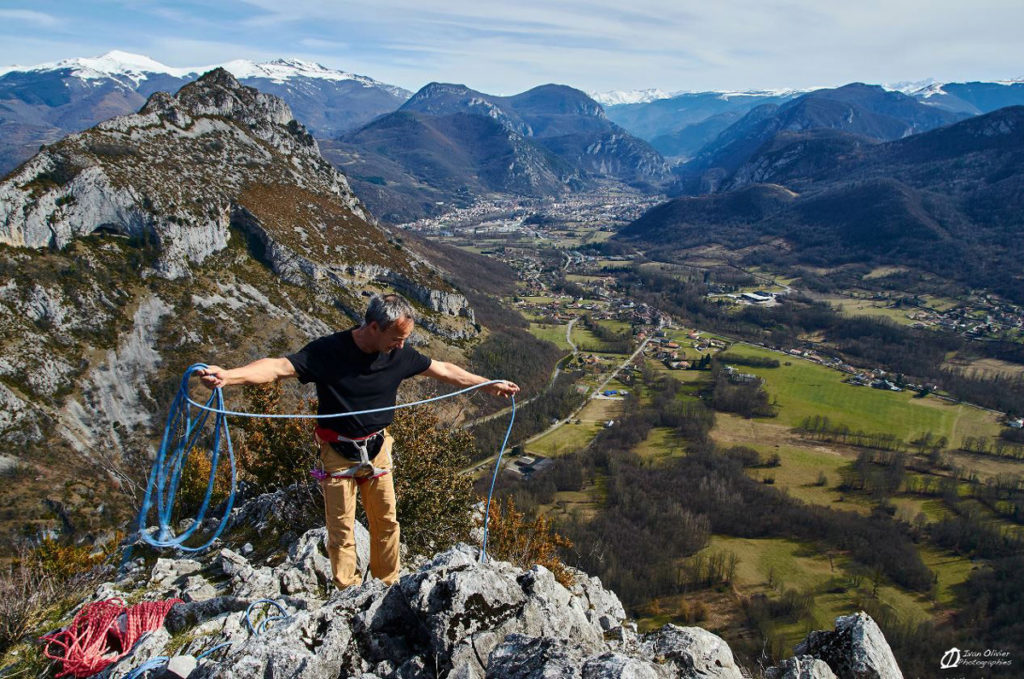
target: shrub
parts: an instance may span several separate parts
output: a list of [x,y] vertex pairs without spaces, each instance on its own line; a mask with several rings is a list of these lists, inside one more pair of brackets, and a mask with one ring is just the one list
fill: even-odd
[[468,465],[473,445],[472,435],[462,430],[442,427],[434,412],[420,408],[415,411],[399,410],[389,431],[395,439],[393,454],[398,517],[402,527],[402,538],[412,553],[425,554],[444,549],[469,538],[474,500],[471,477],[460,472]]
[[558,548],[571,548],[572,544],[569,540],[553,531],[551,522],[541,515],[537,516],[532,522],[525,519],[524,514],[516,510],[514,501],[510,498],[503,502],[496,499],[492,504],[488,529],[488,546],[492,555],[527,569],[537,563],[551,571],[558,582],[568,587],[572,585],[574,581],[571,571],[560,559],[557,554]]
[[26,550],[6,570],[0,573],[0,654],[4,652],[27,635],[34,627],[40,612],[54,599],[58,587],[56,581],[41,565],[38,558]]
[[[181,477],[175,500],[175,507],[178,517],[194,516],[201,505],[209,485],[211,466],[211,452],[205,449],[196,448],[191,451],[182,471]],[[230,466],[226,458],[226,452],[221,453],[209,507],[215,507],[229,496],[231,480]]]
[[[236,451],[237,462],[242,475],[261,487],[284,487],[300,481],[308,480],[307,471],[315,465],[318,453],[311,434],[308,421],[293,419],[246,418],[241,426],[244,436]],[[282,390],[280,383],[274,382],[269,384],[246,386],[245,391],[250,412],[274,414],[282,412],[281,404]],[[314,401],[307,400],[302,404],[303,412],[314,412]]]

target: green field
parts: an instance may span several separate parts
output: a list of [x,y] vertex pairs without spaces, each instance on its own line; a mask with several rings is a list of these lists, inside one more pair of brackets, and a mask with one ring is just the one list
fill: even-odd
[[600,352],[608,348],[610,344],[601,340],[583,326],[582,322],[578,322],[573,326],[572,335],[572,341],[583,351],[590,353]]
[[[779,630],[788,651],[812,629],[832,628],[835,617],[858,611],[858,598],[869,598],[873,585],[870,577],[863,577],[857,586],[852,562],[837,553],[830,564],[828,555],[815,546],[778,538],[747,539],[715,535],[706,550],[733,552],[738,559],[734,585],[740,593],[749,594],[761,592],[777,595],[787,588],[814,594],[813,619],[779,625]],[[878,602],[892,608],[903,621],[921,621],[932,619],[953,602],[953,587],[966,579],[972,567],[970,561],[932,548],[922,548],[921,555],[926,566],[937,573],[938,584],[934,595],[908,592],[885,581],[880,582],[877,591]]]
[[646,460],[661,461],[673,457],[684,454],[685,441],[680,440],[671,428],[663,427],[656,427],[651,430],[646,439],[634,448],[633,452]]
[[784,364],[778,368],[752,368],[738,366],[742,371],[756,374],[766,380],[765,389],[780,405],[777,422],[792,427],[797,426],[807,417],[817,415],[828,416],[832,422],[849,426],[853,430],[890,433],[908,441],[930,430],[936,436],[946,436],[952,445],[958,444],[965,436],[998,436],[999,426],[996,414],[966,405],[957,405],[932,397],[917,399],[909,392],[889,392],[866,387],[856,387],[843,383],[844,374],[813,362],[744,344],[735,344],[728,348],[728,354],[772,358]]
[[530,323],[529,332],[539,339],[551,342],[568,353],[571,352],[571,348],[566,339],[566,331],[567,325]]
[[592,422],[583,422],[578,425],[573,422],[562,426],[534,441],[525,445],[525,450],[530,453],[534,453],[548,457],[556,457],[578,451],[588,443],[601,430],[602,425]]
[[908,317],[908,314],[921,311],[913,307],[906,307],[894,308],[884,302],[860,299],[836,295],[829,296],[819,296],[815,299],[827,302],[838,309],[841,313],[847,316],[866,316],[886,318],[902,325],[911,325],[918,322]]

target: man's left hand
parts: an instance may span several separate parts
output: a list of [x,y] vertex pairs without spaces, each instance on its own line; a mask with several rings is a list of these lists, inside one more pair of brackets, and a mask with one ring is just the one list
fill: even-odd
[[505,381],[492,384],[481,389],[490,394],[497,396],[503,396],[507,398],[516,394],[520,391],[520,387],[514,383],[507,381]]

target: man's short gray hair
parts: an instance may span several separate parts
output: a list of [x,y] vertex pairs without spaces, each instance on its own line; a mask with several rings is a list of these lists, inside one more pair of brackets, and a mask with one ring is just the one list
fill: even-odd
[[384,295],[373,295],[365,313],[365,325],[376,322],[382,330],[389,328],[391,324],[403,318],[407,318],[415,322],[416,318],[415,311],[407,300],[399,294],[392,293]]

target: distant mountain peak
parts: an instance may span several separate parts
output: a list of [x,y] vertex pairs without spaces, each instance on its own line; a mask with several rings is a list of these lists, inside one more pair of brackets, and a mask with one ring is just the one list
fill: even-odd
[[97,57],[77,57],[23,68],[15,67],[8,70],[44,71],[49,70],[70,70],[74,76],[87,80],[121,76],[126,76],[136,82],[146,79],[146,73],[159,73],[182,77],[196,72],[196,69],[170,67],[146,56],[117,50],[113,50]]
[[625,90],[613,90],[600,92],[588,91],[588,95],[603,106],[649,103],[657,100],[669,98],[674,95],[658,88],[649,88],[645,89]]
[[254,78],[265,78],[279,84],[294,78],[304,77],[332,81],[354,80],[368,87],[383,87],[398,96],[408,97],[409,93],[401,88],[383,84],[368,77],[331,68],[319,63],[293,58],[280,58],[265,62],[238,59],[221,64],[185,67],[170,67],[147,56],[118,50],[113,50],[97,57],[78,57],[26,67],[14,66],[0,68],[0,76],[12,72],[56,71],[70,69],[74,76],[87,80],[126,77],[132,80],[135,84],[147,78],[147,74],[163,74],[183,78],[222,67],[239,79]]

